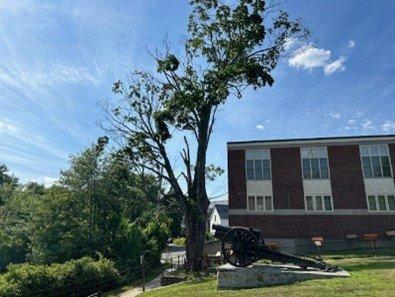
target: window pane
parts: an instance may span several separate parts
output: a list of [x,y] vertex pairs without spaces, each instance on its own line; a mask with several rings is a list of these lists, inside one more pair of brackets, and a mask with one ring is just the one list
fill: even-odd
[[368,196],[369,210],[374,211],[378,210],[377,209],[375,196]]
[[387,156],[382,156],[381,159],[381,164],[384,166],[390,166],[390,164],[389,157]]
[[370,157],[362,157],[363,169],[364,177],[367,178],[372,178],[372,170],[371,166]]
[[266,196],[265,199],[265,207],[266,211],[271,211],[272,209],[272,201],[271,196]]
[[379,148],[379,154],[382,156],[387,156],[389,155],[388,150],[388,149],[387,145],[380,145]]
[[314,210],[313,205],[313,200],[312,196],[306,196],[306,208],[308,211],[312,211]]
[[301,154],[302,158],[308,158],[312,157],[311,149],[307,148],[301,148]]
[[387,156],[383,156],[385,157],[381,157],[381,163],[382,167],[383,177],[391,177],[391,173],[389,157]]
[[318,211],[322,211],[323,209],[323,205],[322,196],[318,196],[314,197],[316,198],[316,210]]
[[264,210],[263,205],[263,198],[262,196],[258,196],[257,198],[256,196],[257,202],[257,209],[258,211],[262,211]]
[[255,180],[261,180],[263,178],[262,171],[262,164],[261,160],[256,160],[254,161],[255,169],[254,167],[255,171]]
[[332,204],[331,197],[329,196],[324,196],[324,200],[325,210],[327,211],[331,211],[332,209]]
[[253,196],[249,196],[248,199],[248,209],[251,210],[255,210],[255,200]]
[[312,159],[311,160],[312,176],[313,179],[318,179],[320,178],[319,171],[319,163],[318,159],[314,158]]
[[253,180],[254,178],[253,163],[253,161],[251,160],[247,160],[247,180]]
[[360,148],[361,154],[363,156],[369,156],[369,146],[363,145],[365,146],[361,146]]
[[321,158],[319,159],[321,174],[321,178],[327,178],[329,177],[328,170],[328,163],[327,158]]
[[270,160],[262,160],[263,166],[263,179],[267,180],[271,179],[270,166]]
[[370,148],[370,155],[373,156],[377,156],[379,153],[378,146],[374,145],[371,145]]
[[379,157],[371,157],[372,166],[373,172],[373,177],[382,177],[380,161]]
[[391,177],[391,171],[390,166],[383,166],[382,169],[383,173],[383,177]]
[[308,159],[302,159],[303,171],[303,177],[306,179],[311,179],[311,175],[310,160]]
[[395,211],[395,195],[390,195],[386,198],[388,198],[388,203],[390,212],[391,211]]
[[378,198],[378,202],[379,210],[381,211],[385,211],[386,209],[386,205],[385,196],[381,195],[379,195]]

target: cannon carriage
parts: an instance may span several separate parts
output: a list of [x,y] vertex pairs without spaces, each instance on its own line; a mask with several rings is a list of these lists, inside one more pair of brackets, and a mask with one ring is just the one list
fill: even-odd
[[232,228],[219,225],[212,225],[215,232],[214,237],[222,241],[222,253],[225,261],[236,267],[246,267],[261,259],[265,259],[286,264],[293,264],[300,267],[302,269],[313,268],[325,271],[337,271],[338,267],[332,266],[319,259],[303,255],[294,255],[270,249],[261,238],[259,230],[255,229],[238,227]]

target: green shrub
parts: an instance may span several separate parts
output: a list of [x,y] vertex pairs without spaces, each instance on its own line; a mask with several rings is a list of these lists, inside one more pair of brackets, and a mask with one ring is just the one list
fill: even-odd
[[213,235],[213,234],[208,231],[205,233],[205,241],[208,242],[214,241],[215,239]]
[[184,237],[178,237],[180,238],[175,238],[173,241],[174,244],[180,246],[185,246],[185,242],[186,238]]
[[39,296],[58,296],[87,295],[91,293],[99,291],[101,287],[110,287],[116,284],[120,279],[119,275],[112,262],[108,259],[102,258],[96,261],[89,257],[85,257],[80,259],[67,262],[62,264],[42,265],[20,264],[7,266],[7,273],[0,276],[0,297]]

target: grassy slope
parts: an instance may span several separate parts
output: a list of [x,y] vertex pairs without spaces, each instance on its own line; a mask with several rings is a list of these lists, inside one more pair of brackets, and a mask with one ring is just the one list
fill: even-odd
[[192,280],[182,284],[175,285],[165,288],[148,292],[139,296],[146,297],[150,296],[161,297],[169,296],[173,297],[182,296],[194,297],[201,296],[246,296],[250,297],[261,296],[275,297],[276,296],[292,296],[296,297],[301,296],[305,297],[312,296],[382,296],[395,297],[395,248],[379,250],[377,257],[370,257],[368,249],[355,252],[331,254],[326,256],[325,259],[332,264],[340,266],[350,272],[351,277],[343,279],[315,280],[292,284],[273,287],[268,287],[256,289],[232,290],[218,290],[216,287],[217,283],[214,276],[212,276],[200,281]]

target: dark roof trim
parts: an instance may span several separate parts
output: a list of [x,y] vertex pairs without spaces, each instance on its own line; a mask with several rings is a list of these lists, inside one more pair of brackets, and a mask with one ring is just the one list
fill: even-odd
[[264,145],[285,145],[283,144],[294,145],[299,144],[303,145],[304,143],[309,144],[342,143],[368,142],[373,141],[379,141],[384,139],[388,141],[395,142],[395,135],[394,134],[390,135],[373,135],[351,136],[328,137],[310,138],[306,138],[284,139],[262,140],[243,141],[227,142],[228,147],[238,147]]
[[351,136],[327,137],[309,138],[294,138],[284,139],[262,140],[242,141],[235,141],[227,142],[227,144],[244,144],[255,143],[260,142],[258,143],[273,142],[278,142],[299,141],[305,141],[326,140],[343,140],[361,138],[361,139],[378,138],[385,138],[394,137],[395,139],[395,134],[391,134],[389,135],[371,135]]

